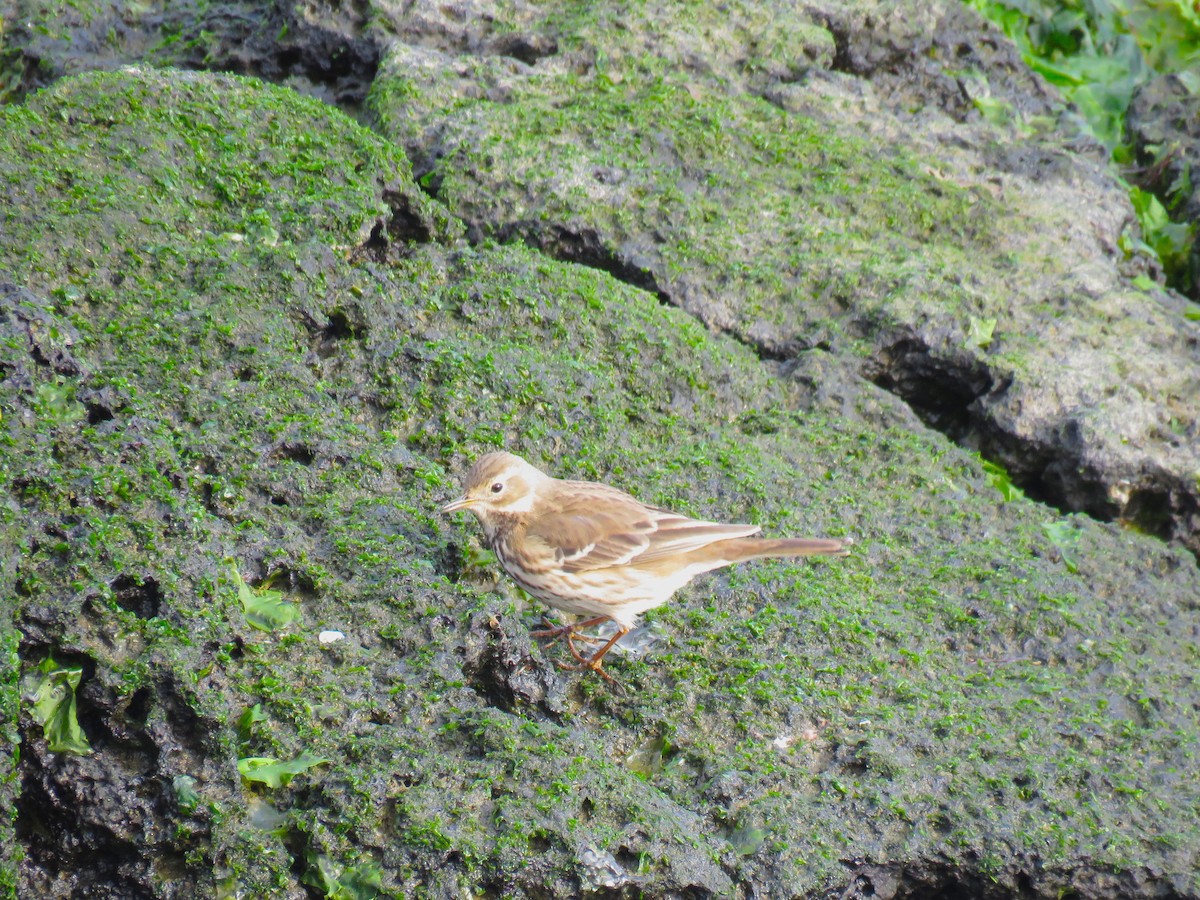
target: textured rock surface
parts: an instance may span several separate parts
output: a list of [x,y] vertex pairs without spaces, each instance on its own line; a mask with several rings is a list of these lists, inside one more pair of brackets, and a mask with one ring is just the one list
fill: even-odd
[[398,43],[386,56],[368,102],[384,132],[406,147],[426,185],[477,234],[520,239],[553,255],[605,269],[755,346],[765,356],[787,358],[814,346],[831,348],[869,378],[904,398],[931,424],[1004,465],[1026,491],[1061,508],[1127,522],[1200,550],[1200,327],[1184,318],[1180,299],[1130,286],[1139,264],[1118,248],[1133,223],[1125,192],[1102,163],[1064,148],[1054,134],[1025,134],[981,120],[976,99],[1043,119],[1053,106],[1004,41],[958,4],[809,4],[802,15],[758,3],[711,10],[647,6],[621,29],[614,8],[593,4],[582,12],[499,22],[539,34],[558,51],[531,64],[508,57]]
[[19,98],[66,75],[95,70],[109,70],[132,63],[215,69],[266,78],[350,107],[360,102],[371,84],[386,34],[370,27],[367,4],[318,3],[198,2],[194,0],[133,4],[117,0],[88,0],[49,8],[36,0],[10,0],[2,6],[5,28],[0,54],[0,100]]
[[[963,12],[817,7],[784,22],[761,9],[694,10],[688,28],[650,7],[621,29],[610,11],[548,14],[525,6],[435,7],[378,8],[368,28],[407,36],[388,56],[369,103],[384,132],[410,151],[428,198],[395,144],[292,92],[234,78],[132,71],[71,79],[0,115],[0,351],[4,577],[26,670],[50,654],[84,668],[77,704],[92,756],[53,754],[27,712],[22,715],[16,838],[25,858],[0,870],[32,897],[306,896],[377,879],[392,896],[928,896],[1198,896],[1197,685],[1200,579],[1193,556],[1131,531],[998,495],[975,456],[923,426],[899,394],[948,434],[996,453],[1032,487],[1088,508],[1120,467],[1143,466],[1170,487],[1139,521],[1183,535],[1193,416],[1151,447],[1138,437],[1195,401],[1194,337],[1171,302],[1124,287],[1115,243],[1127,213],[1103,168],[1055,145],[974,121],[970,91],[985,89],[1027,115],[1052,108],[1007,50]],[[746,566],[700,582],[653,616],[657,640],[642,657],[613,661],[625,690],[564,671],[526,636],[539,612],[498,581],[469,523],[437,515],[474,453],[505,445],[565,476],[602,478],[685,512],[759,522],[772,534],[854,534],[858,550],[846,561]],[[298,621],[272,634],[248,626],[231,570],[298,603]],[[240,757],[326,759],[275,790],[239,779]],[[1127,430],[1123,451],[1102,439],[1114,420]],[[966,335],[996,317],[991,344]],[[0,693],[13,722],[15,679]],[[490,234],[536,245],[494,246]]]
[[[1127,198],[1095,148],[1067,147],[1051,126],[1061,104],[1030,74],[1006,40],[959,3],[838,2],[643,6],[594,4],[572,9],[481,1],[456,4],[173,4],[166,10],[101,2],[73,6],[51,24],[36,27],[38,8],[15,2],[2,80],[26,89],[68,72],[138,60],[256,74],[357,110],[368,91],[371,119],[410,154],[423,185],[469,224],[473,235],[522,240],[558,258],[600,268],[744,339],[770,357],[790,357],[811,346],[831,347],[860,373],[906,399],[928,423],[1004,466],[1029,493],[1059,508],[1116,520],[1200,550],[1200,448],[1197,370],[1200,330],[1176,297],[1130,284],[1147,261],[1126,254],[1135,225]],[[1135,102],[1134,125],[1143,144],[1159,131],[1154,110],[1167,82]]]

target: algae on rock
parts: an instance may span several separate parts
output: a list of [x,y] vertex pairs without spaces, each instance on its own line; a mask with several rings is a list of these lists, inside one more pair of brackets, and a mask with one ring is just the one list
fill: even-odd
[[[128,71],[66,79],[21,109],[0,109],[0,267],[17,286],[0,345],[8,531],[20,553],[13,581],[23,666],[52,649],[83,661],[79,717],[95,754],[56,758],[22,717],[22,826],[59,841],[27,841],[17,874],[32,892],[62,897],[84,875],[110,891],[174,897],[225,889],[281,898],[340,877],[379,880],[390,896],[568,896],[591,884],[650,896],[824,893],[905,869],[944,887],[1055,890],[1197,893],[1197,823],[1195,670],[1200,582],[1194,560],[1147,538],[1082,519],[1074,574],[1044,540],[1045,509],[1030,501],[1000,502],[976,457],[922,427],[889,395],[857,379],[823,403],[796,372],[612,276],[519,246],[459,242],[460,225],[413,184],[404,154],[334,111],[257,81],[173,72]],[[476,578],[471,530],[436,513],[473,455],[503,445],[562,475],[602,479],[688,513],[758,522],[775,534],[854,534],[859,550],[834,564],[771,562],[698,582],[654,615],[665,638],[647,657],[612,663],[627,690],[560,671],[526,634],[538,611],[508,586]],[[252,584],[271,580],[301,611],[278,633],[248,627],[224,559]],[[238,758],[329,759],[275,790],[241,783]],[[661,741],[661,767],[626,764],[639,748]],[[347,639],[321,645],[328,628]]]

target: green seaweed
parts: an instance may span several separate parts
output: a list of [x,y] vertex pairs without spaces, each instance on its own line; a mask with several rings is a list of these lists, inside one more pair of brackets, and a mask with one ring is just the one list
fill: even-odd
[[301,774],[316,766],[328,764],[329,760],[305,752],[290,760],[279,760],[269,757],[248,757],[240,758],[237,763],[238,771],[247,782],[264,784],[269,788],[276,789],[287,786],[295,775]]
[[76,691],[82,677],[82,666],[59,663],[49,654],[24,680],[23,685],[31,716],[43,728],[44,736],[51,752],[87,755],[94,752],[79,723],[77,714]]

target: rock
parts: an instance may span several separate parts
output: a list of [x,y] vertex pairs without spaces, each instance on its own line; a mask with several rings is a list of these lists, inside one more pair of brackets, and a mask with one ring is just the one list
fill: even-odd
[[[960,4],[828,4],[786,16],[797,34],[789,43],[771,44],[779,20],[759,5],[726,6],[719,17],[684,26],[684,14],[661,10],[614,30],[602,5],[557,25],[560,53],[528,66],[504,58],[398,43],[388,50],[368,102],[382,130],[407,148],[424,180],[478,238],[519,239],[554,256],[603,270],[747,342],[767,359],[789,359],[815,346],[858,361],[859,374],[903,398],[927,423],[1006,468],[1019,486],[1049,505],[1132,526],[1200,550],[1200,435],[1196,434],[1200,329],[1177,296],[1132,285],[1138,264],[1118,250],[1134,218],[1124,189],[1096,152],[1080,155],[1062,137],[995,125],[978,115],[982,101],[1008,109],[1012,118],[1049,116],[1054,95],[1023,68],[1007,41]],[[650,34],[659,71],[630,64]],[[987,339],[971,338],[985,324]]]
[[[1164,420],[1149,391],[1181,392],[1161,405],[1185,416],[1196,371],[1178,300],[1128,290],[1112,243],[1128,211],[1104,168],[1056,142],[977,121],[938,54],[959,46],[1021,111],[1028,78],[993,32],[948,9],[827,6],[774,25],[776,9],[697,10],[685,29],[668,12],[577,8],[552,19],[530,7],[451,27],[452,11],[413,6],[442,36],[391,54],[371,100],[380,122],[414,152],[425,195],[396,145],[296,92],[227,76],[136,69],[66,78],[20,107],[0,107],[1,268],[36,318],[0,317],[0,439],[4,439],[1,589],[16,601],[2,636],[26,670],[54,651],[82,665],[77,717],[95,752],[83,758],[53,754],[8,679],[0,693],[10,737],[20,736],[21,799],[0,779],[24,861],[0,863],[0,882],[37,896],[112,896],[219,891],[271,898],[378,888],[397,896],[574,896],[587,887],[652,897],[754,895],[1197,896],[1195,647],[1200,640],[1200,578],[1193,555],[1148,536],[997,491],[978,457],[949,439],[1035,451],[1028,467],[1080,505],[1127,469],[1164,492],[1161,534],[1186,533],[1188,440],[1141,441]],[[747,565],[698,582],[652,616],[660,641],[609,665],[624,687],[552,667],[559,646],[535,651],[525,635],[539,611],[503,588],[469,525],[437,514],[475,455],[505,445],[561,476],[601,479],[690,514],[756,522],[771,534],[854,536],[848,559]],[[283,604],[295,620],[267,631],[247,621],[246,603]],[[238,761],[269,758],[279,786],[243,778]],[[505,229],[536,247],[470,242]],[[539,252],[542,240],[580,254],[580,265]],[[930,92],[946,106],[892,109]],[[945,20],[955,43],[929,38]],[[1138,354],[1113,361],[1118,341]]]

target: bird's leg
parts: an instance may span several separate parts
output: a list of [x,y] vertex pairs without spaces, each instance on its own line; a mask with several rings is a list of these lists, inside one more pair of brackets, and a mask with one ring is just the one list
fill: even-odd
[[529,632],[531,638],[549,638],[553,641],[561,638],[565,635],[571,637],[579,637],[586,640],[596,640],[587,636],[577,634],[577,629],[591,627],[601,623],[606,620],[608,616],[598,616],[581,622],[558,626],[551,625],[549,621],[545,619],[546,628]]
[[574,637],[587,637],[574,634],[573,632],[566,633],[566,642],[571,653],[580,665],[571,668],[578,668],[588,665],[588,660],[580,654],[574,644]]
[[552,641],[565,637],[568,649],[579,665],[573,666],[559,662],[560,667],[566,669],[580,669],[587,668],[596,672],[612,684],[619,686],[619,682],[602,668],[602,660],[606,653],[631,630],[618,624],[616,631],[601,648],[589,657],[583,656],[575,645],[576,639],[592,642],[600,642],[601,638],[579,633],[578,629],[591,627],[608,620],[609,616],[599,616],[573,624],[554,627],[546,620],[547,628],[530,632],[530,636],[536,638],[548,637]]
[[568,636],[568,644],[580,663],[580,668],[585,667],[594,671],[613,684],[620,684],[602,668],[602,660],[606,653],[622,638],[631,630],[624,626],[618,625],[618,629],[605,645],[598,650],[589,658],[584,659],[576,652]]

